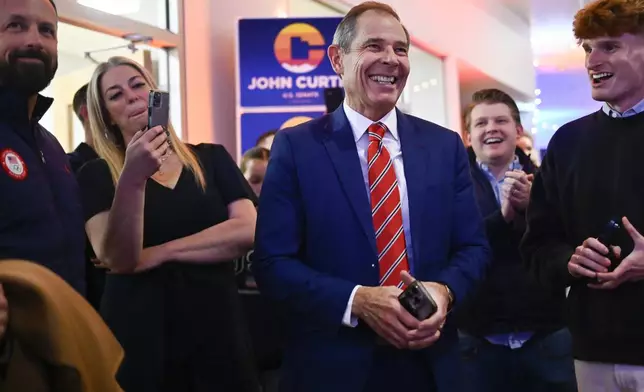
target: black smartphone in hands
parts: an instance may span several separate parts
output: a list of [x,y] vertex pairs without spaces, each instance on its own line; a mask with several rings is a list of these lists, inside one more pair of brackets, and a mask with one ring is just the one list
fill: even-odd
[[619,261],[615,255],[612,248],[617,242],[618,233],[622,230],[622,226],[620,224],[618,219],[611,219],[606,226],[603,231],[598,238],[598,241],[608,248],[610,252],[605,256],[611,261],[611,265],[608,269],[612,271],[616,268],[619,263]]
[[166,130],[169,123],[169,93],[167,92],[156,90],[151,90],[149,94],[148,103],[148,129],[158,126],[162,126]]
[[437,306],[432,296],[422,283],[416,280],[406,288],[398,297],[400,303],[409,313],[419,320],[422,321],[432,316],[437,310]]
[[[607,269],[610,273],[616,268],[620,261],[615,255],[613,251],[613,247],[617,242],[618,235],[622,228],[619,219],[614,218],[610,220],[605,226],[601,234],[597,237],[598,241],[608,248],[609,251],[608,254],[603,255],[610,260],[611,264]],[[584,280],[588,283],[598,283],[597,278],[585,278]]]

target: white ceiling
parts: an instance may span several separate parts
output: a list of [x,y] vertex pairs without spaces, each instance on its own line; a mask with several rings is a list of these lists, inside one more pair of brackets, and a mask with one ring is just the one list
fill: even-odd
[[114,37],[106,34],[96,32],[64,23],[60,23],[58,31],[59,51],[69,53],[77,53],[82,56],[85,52],[114,46],[125,45],[129,42],[121,38]]
[[[575,12],[588,0],[475,0],[484,2],[499,1],[523,20],[530,20],[532,44],[535,57],[535,63],[541,71],[560,71],[583,67],[583,51],[577,47],[572,32],[572,22]],[[59,72],[64,73],[92,64],[89,60],[84,58],[84,53],[92,51],[127,45],[128,41],[123,39],[91,31],[64,23],[59,24]],[[110,56],[129,53],[126,49],[93,54],[96,59],[106,59]],[[146,6],[152,5],[146,1]]]
[[470,0],[485,6],[489,10],[496,10],[500,4],[504,9],[509,10],[521,20],[530,24],[532,46],[535,57],[535,62],[539,67],[539,71],[558,71],[582,68],[584,56],[583,52],[577,45],[572,32],[572,23],[575,13],[590,0]]
[[531,0],[501,0],[502,4],[513,12],[522,19],[526,20],[530,20],[531,14]]
[[531,36],[533,49],[538,66],[543,71],[559,71],[582,68],[585,54],[577,45],[572,30],[572,24],[575,13],[589,1],[585,0],[533,0],[531,6]]
[[[128,40],[89,30],[60,22],[58,32],[58,41],[59,65],[58,74],[63,75],[95,64],[89,59],[85,58],[85,53],[117,47],[122,47],[129,44]],[[93,58],[99,61],[106,61],[110,56],[123,55],[130,55],[132,52],[125,48],[91,54]]]

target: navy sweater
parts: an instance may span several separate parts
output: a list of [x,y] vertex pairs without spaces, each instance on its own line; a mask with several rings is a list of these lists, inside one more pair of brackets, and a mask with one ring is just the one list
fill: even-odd
[[[625,118],[611,118],[600,110],[592,114],[567,124],[560,128],[552,138],[539,174],[535,178],[527,220],[528,227],[521,248],[525,260],[535,276],[543,283],[560,289],[572,285],[568,300],[568,319],[573,338],[573,353],[576,359],[599,362],[644,365],[644,282],[628,282],[613,290],[590,289],[583,281],[574,278],[567,272],[567,264],[576,247],[589,237],[597,237],[603,230],[609,220],[615,217],[627,216],[640,233],[644,233],[644,158],[642,151],[644,143],[644,113]],[[622,231],[614,244],[620,246],[625,257],[633,250],[633,240]]]

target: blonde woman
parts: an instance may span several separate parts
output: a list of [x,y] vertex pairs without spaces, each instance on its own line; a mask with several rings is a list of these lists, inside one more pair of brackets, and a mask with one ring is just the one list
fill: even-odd
[[80,170],[79,177],[86,218],[86,230],[98,258],[111,272],[107,278],[101,309],[104,318],[125,350],[125,359],[117,377],[124,390],[142,392],[257,391],[257,383],[235,283],[233,261],[252,248],[256,216],[245,179],[223,147],[211,144],[189,145],[181,142],[169,123],[166,131],[160,127],[146,129],[148,93],[157,87],[149,73],[137,63],[125,58],[115,57],[98,66],[89,84],[88,103],[91,130],[97,152],[102,159],[89,163]]

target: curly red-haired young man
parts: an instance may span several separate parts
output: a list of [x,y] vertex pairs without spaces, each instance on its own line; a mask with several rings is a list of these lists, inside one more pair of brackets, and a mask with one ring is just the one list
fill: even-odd
[[[539,174],[535,177],[528,214],[528,228],[522,244],[522,255],[537,278],[557,290],[571,286],[568,302],[568,318],[573,338],[573,349],[579,391],[639,391],[644,390],[644,293],[644,224],[644,156],[641,152],[644,138],[644,0],[599,0],[589,4],[577,13],[574,20],[574,33],[586,53],[585,63],[594,100],[602,102],[601,110],[566,124],[553,136]],[[622,225],[611,235],[602,235],[612,223]]]

